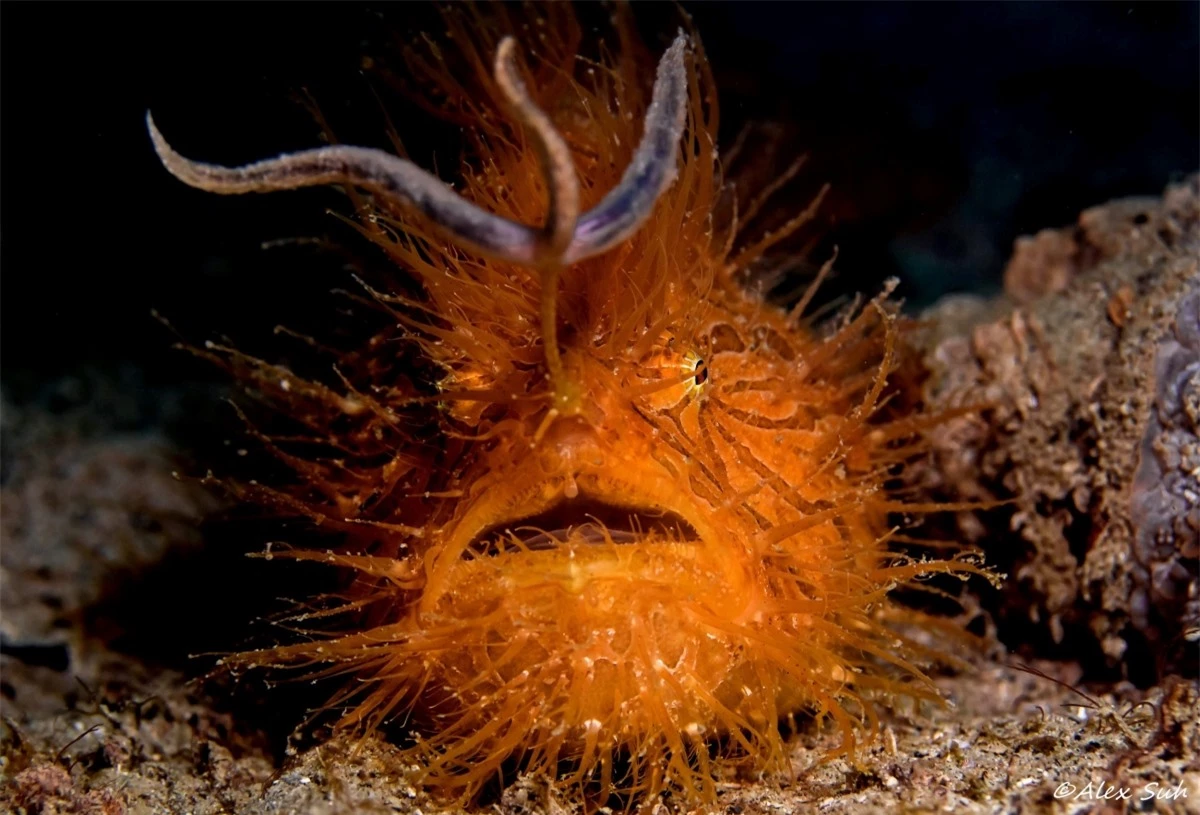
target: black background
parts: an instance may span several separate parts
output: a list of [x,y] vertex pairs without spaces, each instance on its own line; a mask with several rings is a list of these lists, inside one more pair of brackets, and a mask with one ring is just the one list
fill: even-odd
[[[242,162],[319,144],[313,120],[291,97],[299,87],[310,90],[346,141],[383,145],[380,113],[358,65],[395,30],[404,37],[437,23],[425,5],[4,3],[1,10],[0,123],[1,370],[7,385],[43,382],[86,366],[132,366],[151,383],[196,376],[196,369],[169,348],[173,337],[149,316],[156,307],[193,340],[226,333],[253,348],[280,321],[321,322],[331,287],[348,284],[338,262],[302,247],[262,251],[262,241],[327,233],[352,244],[354,237],[323,212],[339,199],[326,191],[232,198],[188,190],[157,165],[142,120],[150,108],[170,141],[187,156],[223,163]],[[1198,168],[1198,3],[768,4],[683,3],[693,15],[721,87],[725,145],[747,120],[778,123],[791,152],[812,154],[801,185],[833,182],[825,242],[841,246],[841,287],[869,290],[887,275],[900,275],[910,305],[919,306],[950,290],[994,290],[1015,235],[1072,222],[1081,209],[1124,194],[1158,194],[1167,182]],[[397,127],[449,176],[457,156],[428,124],[399,109]],[[655,51],[677,23],[670,4],[634,6]]]

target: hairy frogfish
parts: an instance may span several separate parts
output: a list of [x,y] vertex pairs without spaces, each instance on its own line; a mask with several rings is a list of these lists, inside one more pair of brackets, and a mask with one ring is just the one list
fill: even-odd
[[962,555],[938,558],[897,550],[896,513],[928,511],[891,487],[935,418],[896,410],[889,402],[902,345],[896,309],[883,295],[820,325],[805,317],[812,295],[785,309],[745,284],[746,273],[812,218],[812,207],[750,240],[746,228],[771,191],[731,209],[716,141],[718,112],[712,80],[696,35],[680,31],[654,66],[622,12],[613,17],[618,47],[580,58],[581,28],[568,8],[553,4],[538,13],[535,38],[464,13],[446,15],[463,71],[455,75],[436,59],[409,62],[437,91],[436,112],[463,125],[466,153],[455,189],[396,152],[334,144],[233,168],[195,162],[176,153],[148,118],[153,144],[166,169],[190,186],[224,195],[340,184],[355,209],[351,221],[392,266],[395,285],[363,284],[363,296],[385,316],[377,333],[340,357],[325,381],[213,344],[205,351],[300,429],[286,438],[259,431],[258,439],[290,476],[242,485],[236,494],[320,527],[328,548],[276,547],[270,556],[327,563],[351,577],[336,601],[301,617],[317,627],[299,641],[224,657],[229,668],[292,668],[310,676],[346,678],[331,703],[340,728],[359,734],[399,721],[407,728],[409,764],[427,789],[468,799],[497,777],[527,771],[605,795],[674,794],[708,802],[731,767],[758,773],[786,771],[790,754],[779,724],[800,713],[834,725],[847,752],[878,728],[874,703],[898,695],[937,696],[920,665],[930,647],[901,628],[912,619],[888,594],[927,575],[978,570]]

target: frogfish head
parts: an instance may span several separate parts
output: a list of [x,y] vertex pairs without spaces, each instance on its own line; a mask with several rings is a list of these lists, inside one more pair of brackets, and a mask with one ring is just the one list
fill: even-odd
[[[257,192],[321,184],[342,184],[355,205],[359,228],[413,285],[368,288],[388,327],[339,363],[337,383],[319,384],[227,348],[210,352],[336,453],[300,454],[263,432],[261,440],[297,473],[293,481],[239,493],[328,528],[333,548],[276,550],[272,556],[328,562],[356,575],[341,604],[311,617],[341,622],[308,641],[228,656],[229,667],[299,666],[316,675],[350,674],[354,679],[334,700],[342,726],[363,732],[405,716],[422,735],[410,750],[428,786],[469,795],[505,767],[517,766],[606,791],[678,790],[690,798],[711,799],[723,760],[747,761],[762,770],[787,766],[778,721],[799,711],[834,720],[852,750],[856,733],[873,728],[872,694],[929,694],[909,644],[889,625],[888,590],[924,574],[968,569],[960,562],[900,558],[888,545],[888,515],[904,505],[884,487],[919,442],[920,419],[883,412],[897,355],[894,309],[880,298],[820,332],[741,284],[743,273],[813,214],[802,212],[778,230],[747,243],[736,216],[720,216],[723,185],[715,142],[717,102],[695,38],[680,34],[662,56],[651,84],[642,53],[622,27],[623,48],[599,64],[575,60],[578,29],[566,18],[521,70],[513,41],[486,27],[454,32],[480,85],[470,97],[439,68],[424,78],[443,87],[447,117],[473,117],[467,162],[457,191],[395,154],[335,145],[232,169],[189,161],[149,125],[165,167],[188,184],[219,193]],[[400,345],[421,359],[424,374],[397,370]]]

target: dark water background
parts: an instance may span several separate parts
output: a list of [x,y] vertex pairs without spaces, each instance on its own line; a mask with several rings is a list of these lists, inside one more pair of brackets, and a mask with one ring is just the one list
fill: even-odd
[[[22,391],[87,365],[133,370],[133,382],[168,383],[208,373],[169,349],[173,337],[149,316],[155,307],[195,340],[228,333],[243,347],[258,348],[278,322],[318,328],[334,305],[328,290],[349,283],[337,260],[299,247],[261,251],[262,241],[326,233],[353,244],[355,238],[322,212],[339,200],[327,191],[224,198],[190,190],[166,175],[151,151],[141,117],[152,108],[169,139],[187,156],[230,164],[318,144],[312,120],[289,96],[301,86],[311,91],[347,141],[383,142],[378,108],[358,68],[362,55],[387,38],[377,7],[352,4],[63,4],[7,2],[0,10],[0,262],[2,269],[0,368],[7,386]],[[812,155],[796,196],[832,181],[821,247],[841,246],[839,287],[869,291],[896,274],[911,306],[925,305],[947,291],[994,291],[1015,236],[1071,222],[1081,209],[1122,195],[1151,194],[1200,166],[1198,3],[741,3],[688,3],[721,87],[725,144],[748,120],[773,124],[786,152]],[[436,157],[446,176],[457,158],[426,124],[401,109],[398,127],[416,154]],[[416,31],[431,18],[422,5],[401,4],[384,8],[391,26]],[[662,37],[673,31],[671,4],[637,7],[644,27]]]

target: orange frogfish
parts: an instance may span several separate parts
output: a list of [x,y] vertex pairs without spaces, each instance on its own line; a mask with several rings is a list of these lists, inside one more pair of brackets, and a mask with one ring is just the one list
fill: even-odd
[[331,703],[343,728],[360,734],[400,719],[417,735],[408,750],[422,785],[467,799],[504,772],[533,772],[604,795],[673,792],[690,801],[711,801],[730,766],[777,773],[790,765],[779,722],[802,712],[836,725],[847,751],[877,728],[873,700],[936,694],[916,662],[923,647],[899,633],[889,591],[930,573],[972,571],[964,559],[929,559],[896,552],[889,518],[912,507],[888,488],[930,421],[885,407],[899,356],[895,307],[880,297],[819,332],[801,317],[809,298],[787,311],[744,286],[745,271],[812,216],[802,211],[776,231],[747,240],[736,213],[720,216],[724,183],[716,143],[717,107],[711,78],[696,36],[680,32],[652,66],[621,13],[614,20],[619,46],[594,60],[579,59],[580,27],[565,7],[550,5],[529,42],[470,15],[446,15],[468,75],[453,76],[434,60],[409,65],[437,87],[441,112],[466,125],[467,154],[455,189],[394,152],[328,145],[236,168],[197,163],[176,153],[148,120],[155,149],[168,171],[189,185],[222,195],[340,184],[354,205],[357,227],[394,266],[395,286],[362,286],[388,318],[382,331],[337,362],[335,376],[317,382],[225,347],[209,348],[259,398],[290,417],[310,444],[258,434],[291,474],[277,483],[244,485],[238,494],[321,526],[329,549],[274,549],[272,557],[327,562],[353,576],[339,603],[310,617],[326,625],[303,641],[225,657],[226,666],[292,668],[347,680]]

